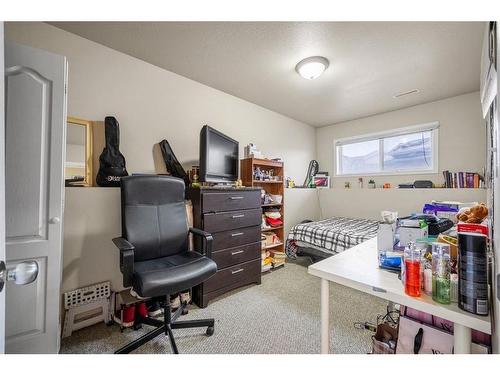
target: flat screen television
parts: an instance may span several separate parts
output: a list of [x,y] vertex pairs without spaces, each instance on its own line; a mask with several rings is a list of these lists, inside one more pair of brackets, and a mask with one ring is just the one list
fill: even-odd
[[205,124],[201,130],[200,135],[200,182],[227,183],[233,182],[238,179],[239,165],[239,143],[233,139]]

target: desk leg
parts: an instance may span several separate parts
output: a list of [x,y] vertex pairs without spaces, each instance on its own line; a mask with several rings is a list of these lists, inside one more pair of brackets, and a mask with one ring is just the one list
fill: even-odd
[[329,281],[325,279],[321,279],[321,354],[329,354],[329,293]]
[[454,322],[454,354],[471,354],[471,328],[462,325]]

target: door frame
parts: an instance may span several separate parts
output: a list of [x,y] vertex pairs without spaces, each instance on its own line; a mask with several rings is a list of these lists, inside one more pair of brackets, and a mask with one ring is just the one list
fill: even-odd
[[[5,100],[4,95],[5,91],[4,84],[4,22],[0,22],[0,93],[0,260],[6,261],[5,242],[5,158]],[[0,294],[0,354],[4,353],[5,349],[5,289]]]

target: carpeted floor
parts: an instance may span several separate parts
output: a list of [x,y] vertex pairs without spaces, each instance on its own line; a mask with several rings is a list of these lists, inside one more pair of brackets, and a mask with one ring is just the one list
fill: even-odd
[[[193,305],[188,314],[179,319],[187,319],[216,318],[215,332],[212,337],[206,337],[204,329],[190,329],[174,331],[180,353],[216,353],[220,354],[229,353],[319,353],[320,345],[320,280],[307,274],[307,262],[303,259],[295,263],[289,263],[282,269],[263,275],[262,284],[246,287],[225,295],[211,302],[206,309],[200,309]],[[330,347],[332,353],[368,353],[371,347],[371,333],[354,328],[354,322],[375,321],[377,314],[385,313],[385,301],[333,283],[330,289],[331,325],[332,333]],[[62,340],[61,353],[110,353],[149,330],[149,326],[137,331],[128,329],[121,333],[117,325],[109,327],[102,323],[73,333],[72,337]],[[138,349],[135,353],[171,353],[168,338],[162,335]]]

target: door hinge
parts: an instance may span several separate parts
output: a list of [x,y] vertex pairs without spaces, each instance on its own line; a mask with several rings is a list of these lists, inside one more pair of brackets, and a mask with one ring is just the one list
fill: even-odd
[[500,302],[500,273],[498,273],[497,276],[496,290],[497,292],[497,298]]

